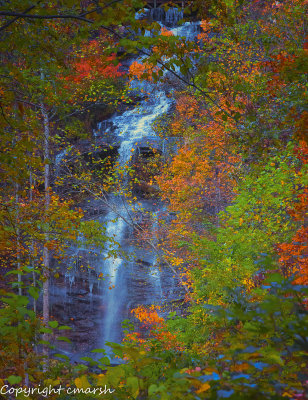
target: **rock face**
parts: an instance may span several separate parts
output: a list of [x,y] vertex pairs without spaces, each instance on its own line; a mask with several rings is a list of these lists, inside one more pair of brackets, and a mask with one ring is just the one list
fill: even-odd
[[[120,253],[116,244],[107,244],[105,249],[72,246],[66,259],[60,263],[54,259],[52,267],[54,271],[58,267],[59,278],[53,280],[51,284],[51,315],[62,324],[70,326],[71,330],[62,332],[71,340],[72,344],[55,340],[57,351],[68,355],[74,361],[78,361],[81,357],[89,355],[90,351],[95,348],[104,348],[104,340],[120,342],[122,337],[121,330],[121,323],[124,319],[132,318],[131,310],[140,305],[165,304],[165,311],[178,310],[180,306],[175,302],[183,297],[183,293],[172,271],[158,261],[157,255],[151,248],[148,241],[140,234],[140,227],[152,237],[151,243],[158,241],[157,228],[160,219],[168,220],[169,214],[162,211],[158,213],[157,206],[162,207],[162,205],[153,200],[143,200],[139,211],[134,218],[135,226],[127,226],[121,221],[115,221],[113,216],[106,209],[102,214],[93,217],[102,222],[106,221],[106,229],[108,234],[121,244]],[[94,207],[99,208],[98,201],[90,201],[88,208]],[[108,249],[118,252],[107,257]],[[125,252],[130,258],[124,257]]]

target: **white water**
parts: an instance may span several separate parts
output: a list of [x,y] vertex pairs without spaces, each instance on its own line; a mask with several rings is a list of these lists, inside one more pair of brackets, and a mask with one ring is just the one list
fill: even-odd
[[[122,166],[128,163],[133,152],[136,151],[140,142],[148,139],[150,143],[157,136],[151,126],[157,117],[169,111],[174,99],[167,96],[161,84],[133,81],[131,85],[133,90],[139,90],[146,94],[137,106],[120,115],[116,114],[98,127],[104,126],[106,132],[112,133],[116,139],[120,142],[118,163]],[[134,294],[130,292],[134,289],[130,285],[124,261],[120,256],[113,256],[103,261],[102,272],[107,276],[103,286],[103,298],[104,310],[102,322],[102,343],[119,341],[121,328],[120,322],[125,318],[124,312],[125,305],[133,303]],[[143,258],[148,260],[149,266],[138,272],[140,277],[148,282],[147,293],[142,301],[147,303],[162,302],[168,295],[173,294],[174,280],[169,281],[169,286],[165,286],[165,293],[162,283],[162,274],[157,263],[157,255],[153,254],[148,249],[147,254],[143,254]],[[113,210],[106,215],[107,227],[106,234],[114,237],[115,241],[125,248],[127,240],[127,236],[132,229],[120,218],[114,221],[115,215]],[[186,23],[181,26],[171,29],[174,35],[192,39],[198,34],[199,23]],[[163,20],[173,25],[184,16],[173,8],[166,13],[159,12],[163,15]],[[154,206],[153,213],[153,228],[154,237],[158,224],[158,216]],[[140,252],[130,243],[128,251]],[[116,200],[115,206],[119,207],[119,200]],[[126,218],[128,212],[122,210]],[[135,279],[134,268],[131,273]],[[156,244],[155,236],[152,244]],[[99,131],[95,134],[99,136]],[[114,285],[116,287],[108,289]]]
[[200,22],[185,22],[183,25],[175,27],[169,30],[176,36],[182,37],[186,40],[194,41],[196,37],[200,32]]
[[[130,207],[120,195],[108,198],[113,209],[97,218],[106,224],[106,235],[114,240],[107,243],[107,249],[89,248],[83,238],[79,236],[79,246],[71,248],[71,260],[70,265],[65,274],[66,290],[63,302],[73,309],[78,300],[85,300],[90,299],[91,303],[85,311],[88,315],[78,315],[83,312],[80,303],[76,307],[75,315],[80,317],[87,321],[92,318],[100,337],[95,346],[105,348],[105,342],[120,342],[122,337],[121,328],[121,322],[128,317],[130,309],[142,304],[161,303],[178,299],[179,293],[171,271],[159,265],[159,258],[148,245],[136,245],[134,228],[121,218],[117,218],[119,212],[127,220],[135,217]],[[174,101],[171,97],[166,94],[162,83],[140,82],[136,80],[130,83],[132,91],[136,91],[140,100],[138,105],[120,114],[116,114],[109,119],[98,124],[98,128],[94,134],[97,139],[106,139],[119,144],[119,153],[118,162],[122,167],[129,163],[131,155],[138,151],[140,144],[145,146],[158,143],[160,139],[156,135],[152,125],[159,116],[169,112]],[[169,28],[183,17],[175,11],[170,9],[164,16],[163,22],[168,22],[169,29],[176,35],[190,39],[194,38],[198,31],[198,23],[186,23],[179,27]],[[157,245],[156,232],[161,216],[158,205],[153,200],[143,200],[139,211],[142,218],[149,221],[153,234],[151,241],[152,245]],[[64,150],[56,156],[56,167],[58,171],[68,152]],[[126,253],[135,255],[135,260],[128,261],[118,249]],[[80,270],[80,263],[89,268],[85,276]],[[91,199],[89,206],[94,209],[100,206]],[[97,278],[103,273],[103,281]]]
[[67,149],[63,149],[61,152],[56,155],[55,160],[55,175],[56,177],[59,176],[59,172],[60,170],[61,164],[66,155],[67,155],[68,151]]
[[[103,272],[105,275],[103,302],[105,310],[103,324],[103,335],[104,341],[115,341],[119,339],[120,333],[116,326],[121,307],[123,307],[123,300],[125,295],[125,291],[122,284],[122,280],[118,278],[124,267],[123,265],[124,261],[119,255],[115,254],[110,256],[107,251],[114,251],[116,250],[111,243],[104,255],[106,258],[103,267]],[[122,218],[117,218],[117,215],[112,211],[107,214],[106,218],[109,222],[107,223],[106,235],[118,243],[123,243],[126,224]]]
[[[147,243],[136,239],[136,232],[132,225],[117,217],[117,211],[128,221],[131,217],[140,223],[148,223],[152,232],[151,245],[157,245],[158,239],[155,233],[164,214],[169,213],[153,200],[143,199],[137,213],[131,212],[131,207],[121,195],[108,197],[113,210],[109,210],[97,200],[90,199],[84,208],[90,217],[106,224],[106,235],[114,239],[108,243],[105,250],[88,245],[84,237],[79,235],[77,246],[71,246],[67,253],[66,270],[64,278],[64,287],[60,286],[55,290],[52,305],[63,317],[66,324],[72,324],[77,339],[72,340],[75,347],[72,351],[71,358],[80,362],[79,358],[88,355],[90,350],[96,347],[108,349],[105,345],[106,342],[120,342],[122,338],[121,322],[131,316],[130,310],[140,305],[161,304],[165,302],[169,305],[183,296],[183,292],[177,283],[171,270],[161,265],[159,257]],[[159,144],[159,139],[151,126],[157,117],[169,112],[174,100],[166,94],[164,85],[147,82],[139,82],[135,80],[131,84],[131,88],[141,100],[135,107],[100,123],[94,135],[99,140],[119,144],[119,155],[118,162],[123,166],[129,163],[131,155],[138,151],[141,141],[144,146],[155,144],[164,149],[164,143]],[[181,26],[170,28],[174,34],[184,38],[193,39],[199,31],[198,23],[186,23]],[[65,149],[56,156],[56,168],[60,175],[68,153]],[[135,254],[129,261],[122,255]],[[177,17],[170,12],[171,20],[176,21]],[[167,90],[170,94],[170,85]],[[152,34],[146,31],[146,35]],[[103,273],[103,279],[99,278]],[[84,327],[82,331],[80,324]]]
[[143,139],[154,137],[156,136],[152,128],[152,124],[157,117],[167,112],[172,104],[172,100],[166,96],[164,92],[159,90],[157,91],[154,90],[150,95],[150,100],[148,101],[145,99],[141,101],[140,105],[133,109],[125,112],[121,115],[113,118],[113,122],[116,127],[115,135],[122,140],[119,150],[119,164],[122,165],[126,164],[129,160],[132,154],[132,150],[136,149]]

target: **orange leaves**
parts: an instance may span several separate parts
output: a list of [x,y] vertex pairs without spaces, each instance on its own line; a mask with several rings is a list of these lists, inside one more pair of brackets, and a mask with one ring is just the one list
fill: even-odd
[[295,283],[304,285],[308,285],[308,260],[307,256],[308,250],[308,228],[303,226],[296,232],[296,233],[292,240],[293,241],[289,244],[284,243],[278,246],[279,261],[282,267],[283,272],[288,276],[292,274],[296,275]]
[[[279,260],[282,269],[285,275],[290,276],[292,273],[296,275],[295,283],[304,285],[308,285],[308,260],[307,256],[308,252],[308,227],[304,224],[307,217],[308,197],[308,187],[305,187],[304,191],[298,196],[293,208],[288,211],[295,221],[298,221],[301,225],[292,239],[291,243],[283,243],[277,246],[278,253],[280,257]],[[308,164],[308,144],[302,140],[295,150],[296,157],[301,160],[303,164]]]
[[133,333],[128,333],[126,334],[124,339],[122,340],[125,342],[130,342],[135,344],[139,344],[140,345],[145,343],[145,340],[140,337],[140,333],[136,332],[131,332]]
[[180,119],[184,119],[187,120],[191,118],[196,117],[196,112],[198,109],[198,103],[197,99],[191,96],[185,95],[181,95],[177,101],[176,105],[176,109],[180,117]]
[[159,308],[161,307],[152,305],[148,310],[145,306],[140,306],[132,310],[131,313],[141,322],[142,322],[147,326],[159,325],[163,323],[164,319],[160,317],[159,316],[156,310],[161,309]]
[[[156,74],[160,69],[157,65],[154,65],[148,62],[144,62],[140,63],[138,61],[134,61],[131,65],[129,69],[129,72],[131,79],[148,79],[146,80],[152,81],[153,79],[152,74]],[[158,54],[161,53],[163,54],[166,47],[165,43],[161,40],[162,41],[159,41],[158,45],[153,47],[153,52]],[[174,34],[166,29],[166,28],[162,28],[161,32],[161,36],[166,37],[174,36],[172,35]]]
[[160,34],[162,36],[168,37],[173,36],[174,36],[173,33],[166,28],[164,27],[163,26]]
[[153,53],[155,53],[159,56],[164,60],[166,59],[166,49],[169,47],[165,38],[171,37],[174,36],[172,32],[167,30],[164,26],[161,30],[160,34],[160,38],[158,40],[156,45],[154,46],[153,47]]
[[168,227],[168,231],[164,240],[163,246],[165,255],[170,263],[179,271],[184,274],[183,280],[187,286],[191,286],[190,270],[199,267],[199,256],[189,248],[194,242],[194,235],[207,235],[205,226],[202,222],[205,217],[215,222],[215,213],[223,209],[233,196],[233,189],[235,182],[232,176],[240,158],[235,152],[229,141],[227,133],[221,123],[208,119],[208,111],[202,101],[196,97],[181,93],[177,100],[175,117],[171,125],[171,131],[173,135],[182,138],[180,148],[161,175],[156,177],[157,182],[161,190],[161,195],[163,199],[168,201],[170,209],[175,212],[177,216]]
[[131,65],[129,69],[129,73],[132,79],[142,79],[144,78],[151,81],[153,80],[152,75],[155,71],[155,74],[159,69],[160,68],[149,63],[140,63],[136,61],[134,61]]
[[[167,330],[164,318],[159,316],[157,310],[160,310],[160,306],[151,305],[150,307],[140,306],[136,308],[131,311],[140,322],[143,322],[144,326],[149,329],[152,337],[160,341],[166,349],[176,348],[180,350],[182,347],[181,343],[179,343],[176,336]],[[130,336],[126,335],[126,340],[129,338],[134,341],[139,341],[140,344],[142,341],[136,333],[135,333]]]
[[204,32],[208,32],[211,28],[211,24],[210,21],[206,20],[202,20],[200,24],[201,27]]
[[[119,69],[119,65],[116,65],[116,58],[115,54],[106,54],[106,45],[108,45],[108,39],[101,35],[97,39],[84,41],[78,49],[73,49],[67,61],[70,68],[70,73],[65,78],[66,89],[72,92],[73,96],[70,100],[71,103],[85,102],[97,102],[104,94],[103,90],[106,85],[106,81],[114,80],[122,76],[123,74]],[[61,81],[63,77],[58,76]]]
[[232,164],[236,161],[237,157],[228,150],[225,135],[220,125],[213,123],[209,123],[205,126],[200,128],[197,138],[192,135],[186,140],[190,143],[183,146],[175,157],[162,176],[156,178],[163,192],[163,197],[168,198],[174,211],[179,211],[183,210],[190,211],[197,207],[203,206],[206,201],[210,205],[216,198],[217,189],[221,191],[220,198],[228,196],[233,182],[227,177],[233,169]]
[[[80,83],[85,79],[92,79],[96,76],[106,78],[114,78],[119,77],[123,74],[119,71],[118,67],[112,64],[115,59],[115,54],[108,57],[104,57],[98,54],[94,53],[94,55],[81,55],[77,56],[73,64],[75,70],[75,74],[66,78],[67,80],[71,80],[76,83]],[[90,50],[92,46],[90,46],[84,50],[87,54]]]

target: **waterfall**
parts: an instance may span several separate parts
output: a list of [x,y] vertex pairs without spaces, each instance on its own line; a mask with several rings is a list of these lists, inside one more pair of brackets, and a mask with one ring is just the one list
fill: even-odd
[[[163,295],[161,279],[161,272],[158,265],[159,261],[157,255],[155,255],[154,261],[152,266],[150,267],[149,271],[149,275],[154,287],[154,296],[161,300],[163,299]],[[153,220],[153,222],[151,232],[153,236],[153,241],[155,246],[157,246],[158,240],[157,234],[158,232],[158,222],[159,214],[160,213],[156,212],[152,214]]]
[[[105,275],[105,279],[103,293],[103,302],[105,309],[103,320],[103,337],[104,341],[110,341],[117,342],[120,338],[120,330],[118,325],[119,321],[118,317],[121,315],[121,307],[124,307],[123,301],[125,297],[125,287],[123,287],[123,281],[119,275],[123,272],[123,266],[124,260],[118,255],[113,255],[111,256],[107,253],[115,250],[111,243],[104,254],[106,258],[102,270]],[[106,219],[108,221],[106,231],[106,235],[118,243],[123,243],[125,228],[125,223],[122,218],[117,218],[117,215],[112,211],[107,214]]]
[[185,23],[179,26],[175,27],[170,30],[175,36],[183,37],[187,40],[194,41],[199,33],[201,32],[201,29],[200,22],[185,22]]
[[163,8],[159,7],[156,7],[158,8],[152,8],[150,11],[150,17],[152,20],[164,23],[164,24],[173,26],[177,25],[179,21],[183,19],[183,10],[180,9],[176,7],[172,7],[167,9],[166,12]]
[[166,12],[165,19],[165,23],[169,24],[174,25],[178,24],[179,21],[183,19],[183,10],[179,10],[179,9],[175,7],[173,8],[169,8]]
[[68,151],[67,149],[64,149],[58,153],[55,158],[55,176],[57,177],[59,176],[59,172],[61,167],[61,164],[66,155],[67,155]]
[[[115,212],[111,211],[106,215],[107,226],[106,235],[112,237],[120,244],[121,248],[134,253],[140,262],[135,265],[133,261],[126,267],[122,256],[116,255],[106,258],[108,251],[113,250],[112,244],[103,254],[106,259],[102,261],[101,270],[105,277],[103,285],[103,306],[101,342],[104,347],[104,342],[118,342],[121,338],[121,321],[129,316],[125,314],[128,304],[132,306],[139,304],[150,304],[156,302],[162,302],[170,295],[172,299],[176,299],[175,286],[175,279],[170,271],[161,271],[158,264],[158,256],[151,250],[138,249],[134,243],[128,240],[134,229],[125,223],[123,219],[117,218]],[[132,154],[138,150],[141,143],[149,142],[149,146],[159,140],[154,131],[152,125],[158,116],[168,113],[174,100],[166,95],[163,85],[158,83],[132,81],[131,89],[141,92],[141,99],[138,105],[120,114],[117,113],[99,126],[107,129],[120,144],[118,162],[121,167],[129,163]],[[183,12],[171,7],[167,12],[161,9],[151,10],[151,16],[155,19],[162,20],[174,25],[183,17]],[[183,36],[188,38],[195,37],[199,28],[197,23],[186,23],[181,26],[172,29],[174,35]],[[141,208],[145,208],[151,215],[151,225],[154,236],[158,226],[159,211],[154,204],[148,201],[143,204]],[[124,214],[125,218],[129,218],[130,209],[128,205],[126,209],[121,208],[120,196],[109,199],[114,209],[120,209],[120,213]],[[99,136],[99,128],[95,136]],[[152,244],[156,244],[155,236]]]
[[[122,141],[119,150],[119,164],[123,166],[128,162],[132,153],[132,150],[136,150],[141,141],[145,138],[155,138],[156,136],[152,128],[152,124],[158,116],[167,112],[172,104],[172,100],[166,96],[166,94],[161,90],[154,91],[152,87],[151,98],[149,102],[146,98],[142,100],[139,106],[131,110],[126,111],[122,115],[114,117],[112,121],[114,126],[116,126],[115,135]],[[147,82],[144,87],[148,86]]]
[[[131,110],[127,110],[121,115],[116,115],[111,118],[114,136],[121,141],[118,160],[121,167],[129,162],[133,150],[137,151],[139,145],[142,140],[146,139],[152,142],[157,139],[155,133],[152,128],[152,124],[158,116],[168,111],[173,101],[167,97],[165,93],[161,88],[157,89],[153,84],[146,83],[143,85],[133,82],[132,87],[140,87],[153,93],[149,102],[145,96],[138,106]],[[134,275],[128,275],[127,267],[124,266],[124,260],[118,256],[111,256],[104,261],[102,265],[102,274],[107,275],[103,287],[103,300],[104,312],[102,318],[102,341],[103,347],[105,342],[118,342],[121,338],[121,321],[129,316],[124,314],[127,309],[126,305],[129,287],[129,282],[133,279]],[[116,214],[112,211],[106,215],[107,226],[106,231],[106,235],[114,238],[115,242],[119,243],[121,247],[125,247],[125,241],[132,230],[121,218],[116,219]],[[157,266],[152,266],[143,277],[144,281],[149,280],[155,288],[151,299],[160,300],[162,292],[160,282],[160,272]],[[113,207],[120,211],[121,214],[128,218],[128,210],[121,208],[120,199],[116,197],[110,200]],[[131,243],[128,249],[129,253],[137,251]],[[149,264],[155,264],[155,259],[149,254]],[[108,251],[113,250],[112,244]],[[107,252],[104,253],[106,258]]]
[[[138,239],[133,224],[125,222],[136,219],[136,214],[133,209],[138,209],[138,224],[147,223],[152,236],[151,243],[155,247],[158,243],[156,232],[163,214],[162,205],[158,200],[148,199],[139,200],[139,204],[130,205],[122,195],[109,195],[109,209],[97,199],[86,199],[84,208],[89,218],[95,219],[104,224],[106,228],[105,235],[111,238],[104,249],[88,246],[84,237],[80,234],[77,245],[72,245],[67,252],[69,263],[63,262],[66,271],[63,277],[63,285],[56,294],[54,302],[55,307],[62,301],[63,315],[69,319],[68,324],[73,319],[73,330],[75,334],[75,353],[72,358],[88,355],[91,348],[105,348],[105,342],[120,342],[122,338],[121,322],[130,317],[130,310],[140,305],[166,303],[171,304],[183,296],[183,290],[179,287],[172,271],[161,265],[158,254],[144,241]],[[118,145],[118,163],[122,168],[129,165],[132,154],[140,153],[141,149],[155,147],[163,150],[168,143],[161,143],[153,128],[153,124],[159,116],[169,113],[175,101],[167,94],[163,84],[146,81],[142,82],[135,80],[131,82],[131,91],[140,98],[138,104],[122,113],[116,113],[110,118],[99,123],[93,134],[96,140],[107,140]],[[171,8],[166,11],[156,11],[156,17],[162,22],[172,26],[173,34],[192,40],[200,30],[199,23],[186,23],[180,26],[175,26],[183,16],[181,10]],[[64,149],[56,157],[56,168],[58,171],[68,152]],[[81,325],[91,327],[88,332],[79,330]],[[88,348],[79,347],[78,337],[83,345],[87,344]],[[124,252],[130,255],[129,260],[123,256]],[[145,35],[150,36],[152,32],[146,31]],[[125,218],[118,217],[118,213]],[[93,212],[98,209],[102,212]],[[172,141],[168,144],[172,147]]]

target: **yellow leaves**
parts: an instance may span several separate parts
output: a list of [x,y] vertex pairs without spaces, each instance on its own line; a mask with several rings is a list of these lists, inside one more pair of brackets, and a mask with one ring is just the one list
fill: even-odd
[[104,374],[100,374],[96,375],[96,382],[97,386],[105,386],[107,382],[106,375]]
[[249,364],[245,362],[244,362],[240,364],[236,364],[233,368],[233,371],[239,372],[243,372],[251,368],[250,364]]
[[210,385],[207,383],[203,383],[201,386],[196,392],[198,394],[202,393],[210,389]]
[[177,258],[173,258],[171,261],[172,265],[177,266],[178,266],[182,265],[184,261],[178,257]]
[[137,377],[132,376],[132,377],[127,378],[127,386],[129,389],[133,398],[137,398],[140,389],[139,388],[139,381]]
[[85,389],[91,387],[90,383],[89,383],[86,375],[82,375],[84,376],[79,377],[74,380],[74,382],[77,388],[81,389]]
[[59,383],[61,383],[59,379],[54,380],[50,379],[46,379],[48,380],[44,380],[45,387],[46,386],[52,385],[51,386],[53,387],[59,385],[61,384]]
[[293,394],[292,394],[285,392],[284,392],[282,396],[284,397],[293,398]]
[[243,281],[243,283],[247,288],[249,290],[253,288],[255,286],[253,281],[249,278],[244,278]]

